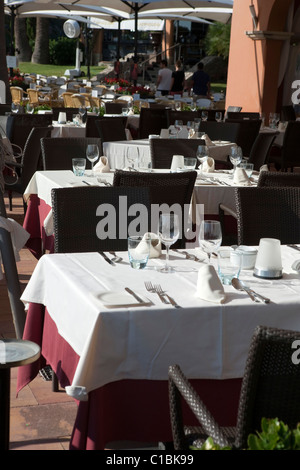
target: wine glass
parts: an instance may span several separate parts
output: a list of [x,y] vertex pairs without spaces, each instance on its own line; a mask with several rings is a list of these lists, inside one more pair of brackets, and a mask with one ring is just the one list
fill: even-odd
[[179,101],[175,101],[175,110],[177,111],[181,111],[181,102]]
[[211,262],[211,254],[219,249],[222,241],[222,234],[221,225],[219,221],[213,220],[202,220],[200,227],[199,238],[200,246],[204,252],[208,254],[209,265]]
[[159,221],[159,232],[158,234],[161,241],[166,247],[166,262],[164,267],[158,270],[161,272],[166,273],[174,272],[173,268],[169,266],[169,250],[170,246],[174,244],[178,240],[179,236],[179,218],[177,214],[169,213],[160,214]]
[[131,151],[135,149],[133,147],[132,145],[130,149],[128,145],[127,152],[127,153],[126,157],[128,162],[131,163],[131,167],[130,168],[131,170],[135,170],[134,165],[137,159],[138,161],[139,159],[139,149],[137,145],[136,148],[136,154],[133,152]]
[[177,134],[177,138],[179,137],[179,133],[183,128],[183,121],[181,120],[175,120],[175,122],[174,126],[176,130]]
[[95,144],[90,144],[87,146],[86,155],[87,159],[91,162],[91,175],[92,177],[94,173],[93,170],[93,166],[94,162],[98,160],[99,156],[99,149],[97,145]]
[[84,117],[86,113],[86,111],[87,111],[85,106],[80,106],[78,109],[79,114],[81,119],[81,123],[85,122],[84,121]]
[[233,165],[233,175],[235,171],[237,166],[237,165],[241,163],[243,156],[242,150],[241,147],[235,146],[231,148],[230,159],[230,160]]
[[26,112],[30,114],[33,114],[34,110],[34,106],[30,103],[27,103],[26,106]]
[[199,145],[197,149],[196,156],[198,160],[200,163],[200,171],[202,168],[202,164],[207,161],[208,157],[208,150],[207,146],[203,145]]
[[14,113],[18,113],[19,111],[19,104],[17,103],[12,102],[11,107],[11,111]]
[[222,113],[217,111],[215,114],[215,119],[217,122],[221,122],[222,120]]
[[188,131],[188,136],[191,137],[193,136],[195,132],[194,127],[195,129],[195,125],[193,121],[188,121],[186,126]]
[[207,121],[208,117],[208,111],[202,111],[201,114],[201,118],[203,121]]

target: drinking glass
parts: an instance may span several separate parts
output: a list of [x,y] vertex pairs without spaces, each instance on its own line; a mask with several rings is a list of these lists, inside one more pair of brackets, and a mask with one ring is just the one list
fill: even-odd
[[177,214],[169,213],[164,214],[160,214],[159,223],[159,237],[161,241],[166,247],[166,262],[163,268],[159,269],[160,272],[167,273],[174,272],[173,268],[169,266],[169,250],[170,246],[174,244],[178,240],[179,236],[179,219]]
[[19,111],[19,106],[18,104],[13,102],[11,105],[11,111],[14,113],[18,113]]
[[84,119],[83,119],[87,111],[85,106],[80,106],[78,109],[79,114],[81,118],[81,122],[83,123]]
[[204,252],[208,254],[209,265],[211,262],[211,254],[217,251],[221,245],[222,239],[222,233],[221,226],[219,221],[211,220],[205,220],[201,222],[200,228],[199,237],[200,246]]
[[203,145],[199,145],[197,149],[196,156],[197,158],[200,163],[200,170],[202,166],[202,165],[206,160],[207,162],[208,156],[208,150],[207,146]]
[[237,165],[241,163],[243,156],[241,147],[235,146],[231,148],[230,159],[230,160],[233,165],[233,173],[235,172]]
[[215,115],[215,119],[217,122],[221,122],[222,120],[222,113],[220,112],[216,112]]
[[174,124],[177,134],[177,138],[179,137],[179,133],[183,128],[183,121],[181,120],[175,120],[175,124]]
[[176,101],[175,104],[175,110],[177,111],[181,111],[181,102],[180,101]]
[[[127,151],[126,157],[128,162],[131,163],[131,169],[134,170],[134,165],[136,161],[139,161],[139,149],[137,145],[135,148],[132,146],[128,146]],[[136,150],[136,154],[134,151],[135,150]],[[132,151],[133,150],[133,153]]]
[[93,176],[93,168],[94,162],[98,160],[99,156],[99,149],[97,145],[95,144],[90,144],[87,146],[86,155],[87,159],[91,162],[91,176]]
[[202,111],[201,113],[201,117],[203,121],[207,121],[208,117],[208,111]]
[[86,159],[84,158],[73,158],[72,160],[72,164],[73,172],[75,175],[76,176],[84,176],[86,164]]
[[192,121],[188,121],[186,126],[188,131],[188,137],[190,138],[194,135],[195,131],[195,123]]
[[200,125],[201,121],[201,119],[199,118],[195,118],[194,120],[194,124],[195,132],[198,132],[199,130]]
[[33,114],[34,110],[34,106],[32,104],[28,103],[26,105],[26,112],[30,114]]

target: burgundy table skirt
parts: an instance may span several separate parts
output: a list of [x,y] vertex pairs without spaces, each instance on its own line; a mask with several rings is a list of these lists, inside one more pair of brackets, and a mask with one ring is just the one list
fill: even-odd
[[[78,409],[70,444],[70,450],[103,450],[109,442],[126,440],[144,442],[172,442],[172,437],[170,423],[168,393],[168,381],[132,380],[121,380],[106,385],[89,393],[89,398],[87,402],[78,402]],[[23,338],[35,342],[41,346],[41,357],[36,363],[20,367],[18,371],[17,393],[37,375],[39,370],[47,364],[51,365],[57,376],[62,387],[71,384],[79,358],[68,343],[59,335],[57,328],[46,309],[41,305],[32,303],[29,307]],[[241,383],[241,379],[220,380],[204,380],[191,380],[191,382],[208,408],[222,426],[232,426],[236,425],[237,409]],[[185,409],[184,414],[191,424],[196,423],[190,411]]]

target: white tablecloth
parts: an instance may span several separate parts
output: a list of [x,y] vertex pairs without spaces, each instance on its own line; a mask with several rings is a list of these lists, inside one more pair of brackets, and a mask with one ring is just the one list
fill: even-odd
[[[80,357],[72,385],[88,392],[110,382],[125,379],[167,380],[168,366],[178,362],[189,378],[202,378],[221,379],[242,377],[250,340],[256,326],[261,325],[300,330],[300,274],[291,270],[291,265],[300,254],[288,247],[282,247],[284,274],[282,280],[270,281],[254,278],[251,271],[242,271],[241,278],[258,292],[270,298],[272,302],[268,304],[254,303],[245,293],[234,290],[231,286],[225,286],[226,300],[224,304],[216,304],[201,300],[195,296],[198,270],[204,264],[188,260],[181,254],[171,253],[171,264],[179,270],[173,274],[162,274],[154,268],[164,263],[164,259],[151,259],[146,270],[135,270],[129,267],[127,253],[121,253],[124,262],[111,267],[98,253],[64,254],[44,255],[40,260],[22,296],[22,301],[39,303],[46,306],[61,335]],[[117,308],[107,308],[101,299],[104,293],[123,293],[126,286],[131,287],[137,293],[150,300],[152,306],[132,306]],[[177,309],[162,303],[157,295],[147,292],[144,285],[145,280],[161,285],[183,308]],[[200,256],[206,263],[206,259],[200,251]]]
[[56,120],[51,123],[53,128],[51,132],[51,137],[85,137],[86,133],[85,125],[80,126],[76,126],[72,123],[63,124],[59,124]]

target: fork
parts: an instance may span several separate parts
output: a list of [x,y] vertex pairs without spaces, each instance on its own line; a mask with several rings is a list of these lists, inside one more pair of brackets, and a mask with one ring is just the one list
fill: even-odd
[[157,293],[160,299],[163,303],[167,304],[169,303],[165,297],[163,297],[163,295],[158,292],[157,291],[155,287],[154,287],[150,281],[147,281],[144,283],[147,290],[148,291],[152,293]]
[[122,261],[123,259],[123,258],[117,255],[114,251],[110,251],[109,253],[114,256],[113,257],[111,260],[112,260],[112,261],[117,263]]
[[164,291],[160,285],[155,285],[156,292],[160,295],[167,297],[167,300],[168,298],[170,304],[171,304],[176,308],[181,308],[176,302],[173,298],[172,298]]

